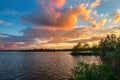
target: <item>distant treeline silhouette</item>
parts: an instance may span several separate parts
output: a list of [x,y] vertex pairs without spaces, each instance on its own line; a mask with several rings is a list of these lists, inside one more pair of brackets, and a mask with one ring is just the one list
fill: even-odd
[[31,49],[21,50],[19,51],[28,52],[47,52],[60,51],[72,51],[72,49],[46,49],[40,48],[42,49]]

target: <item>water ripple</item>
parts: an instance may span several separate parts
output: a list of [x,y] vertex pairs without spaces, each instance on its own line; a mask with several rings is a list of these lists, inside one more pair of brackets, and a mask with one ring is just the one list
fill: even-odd
[[79,61],[83,61],[89,63],[98,63],[99,61],[99,57],[91,56],[79,56],[77,57],[71,56],[69,52],[54,52],[56,53],[49,52],[51,53],[46,52],[40,53],[41,52],[31,53],[27,53],[11,52],[5,52],[1,53],[0,51],[0,80],[66,80],[71,77],[71,70]]

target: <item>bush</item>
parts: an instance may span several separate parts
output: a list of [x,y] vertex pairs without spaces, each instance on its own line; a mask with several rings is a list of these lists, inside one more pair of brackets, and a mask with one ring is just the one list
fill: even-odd
[[116,79],[114,80],[120,80],[120,41],[119,41],[116,46],[116,48],[114,52],[108,52],[106,55],[106,56],[104,60],[102,58],[102,61],[103,63],[111,65],[111,66],[114,71],[115,73],[116,71]]
[[73,76],[70,80],[115,80],[115,73],[112,69],[110,65],[104,64],[98,64],[100,65],[93,64],[89,65],[91,64],[85,64],[87,63],[80,62],[77,67],[76,67],[72,70]]

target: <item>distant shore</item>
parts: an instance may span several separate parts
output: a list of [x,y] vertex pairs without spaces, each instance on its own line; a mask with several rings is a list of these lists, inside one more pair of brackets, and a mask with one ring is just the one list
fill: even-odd
[[72,49],[28,49],[24,50],[0,50],[0,52],[15,52],[13,51],[17,52],[15,51],[20,52],[57,52],[68,51],[72,51]]
[[97,54],[93,53],[90,51],[82,51],[79,53],[73,53],[72,54],[72,49],[48,49],[50,50],[46,49],[41,49],[43,50],[35,49],[37,50],[31,49],[27,49],[29,50],[0,50],[0,52],[71,52],[70,54],[74,56],[81,56],[79,55],[83,56],[87,56],[85,55],[90,56],[100,56]]

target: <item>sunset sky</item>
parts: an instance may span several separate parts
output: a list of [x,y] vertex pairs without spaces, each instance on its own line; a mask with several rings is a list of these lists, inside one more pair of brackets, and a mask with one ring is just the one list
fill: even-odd
[[0,0],[0,49],[14,49],[35,48],[72,48],[75,44],[79,42],[84,43],[95,43],[104,37],[109,34],[114,34],[119,35],[120,33],[120,0]]

